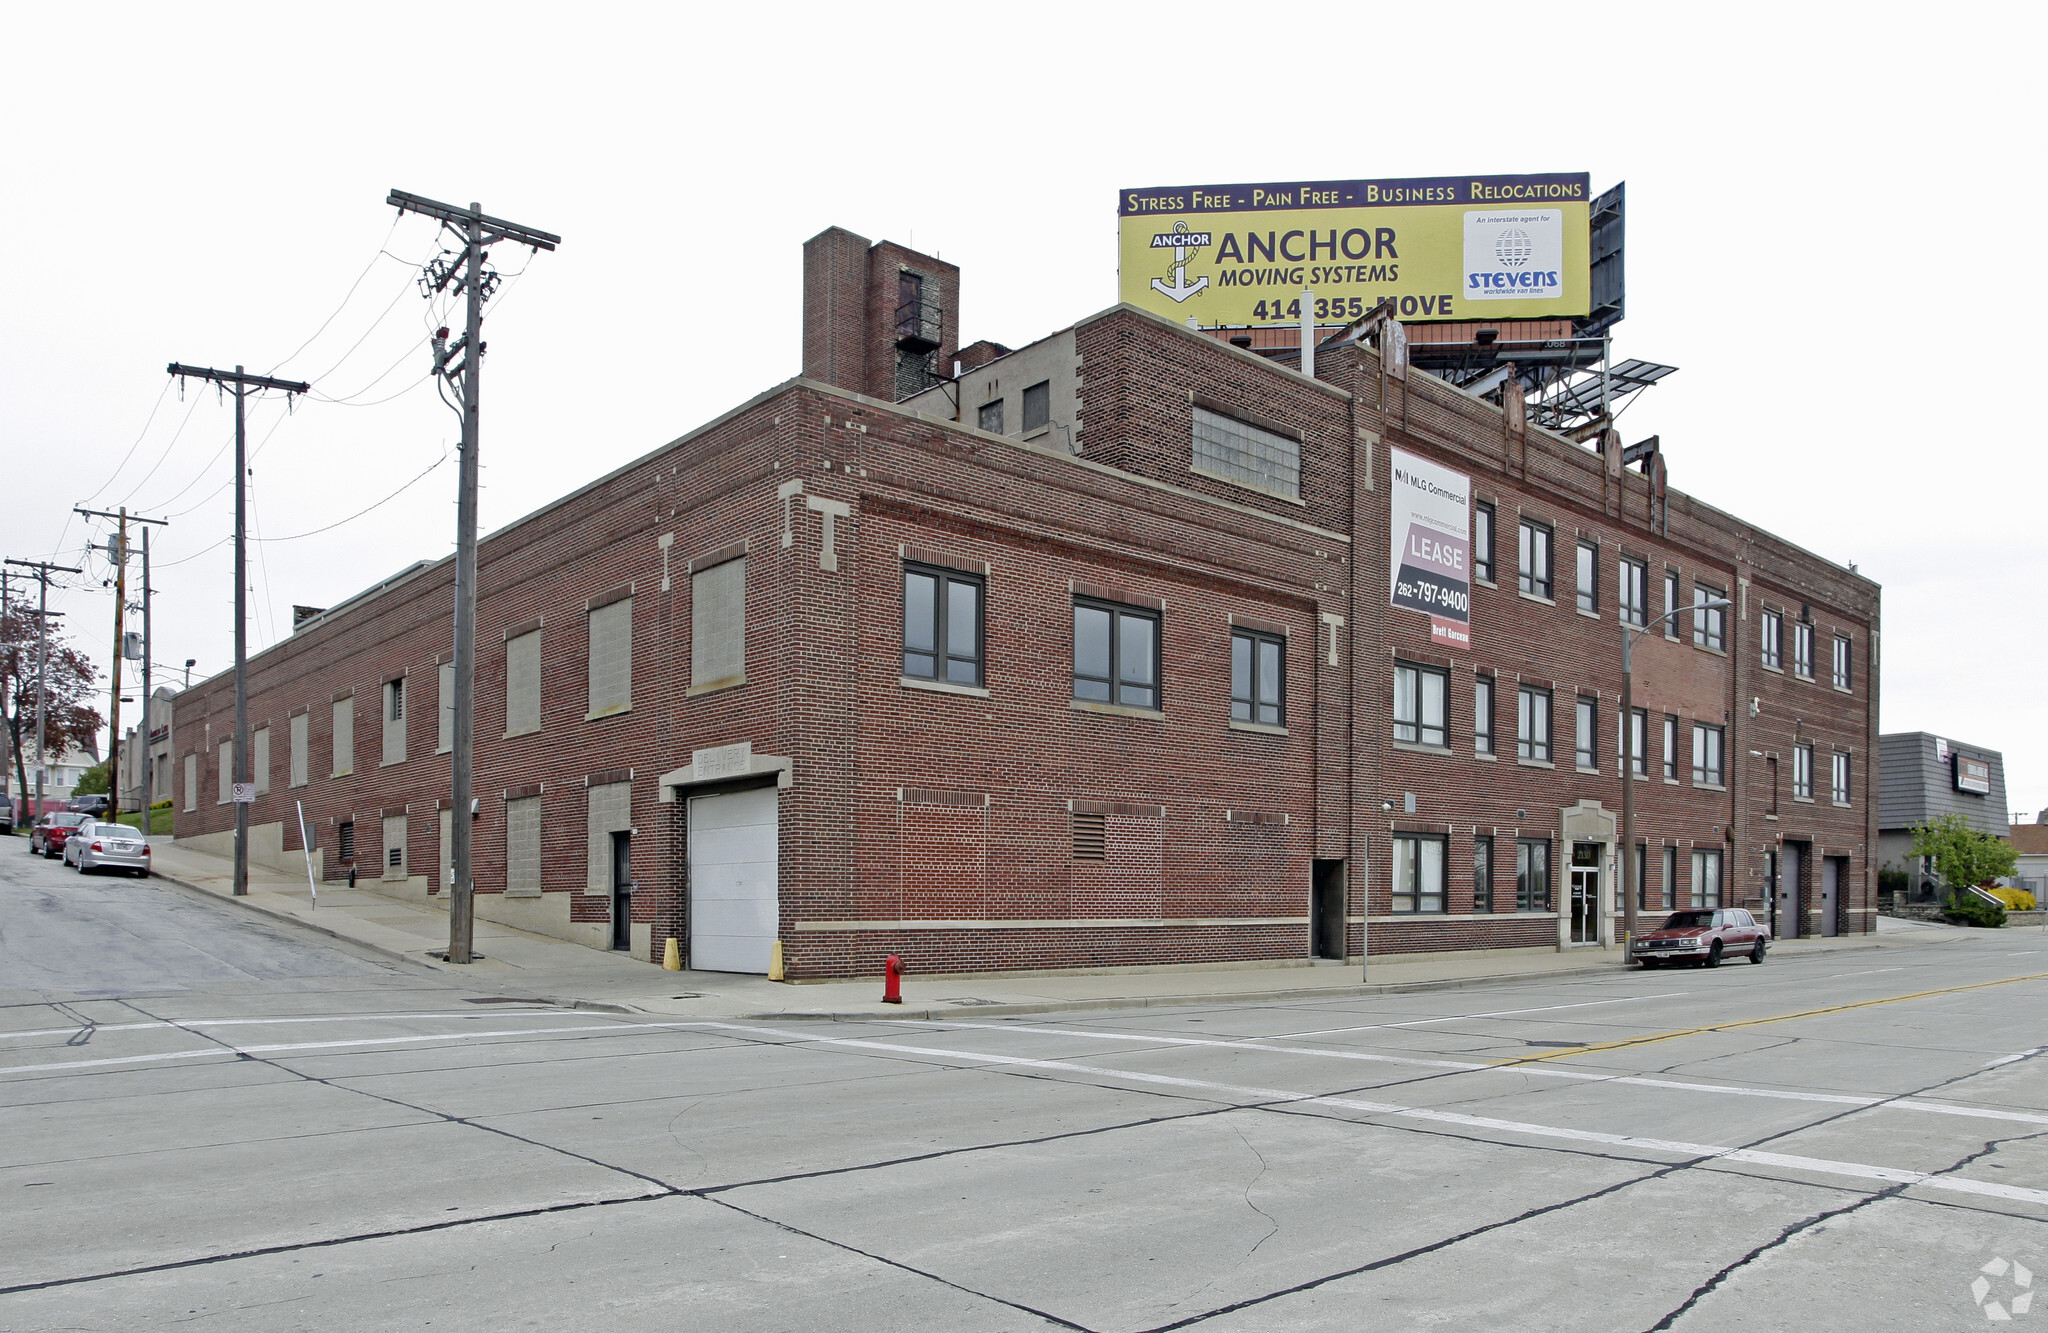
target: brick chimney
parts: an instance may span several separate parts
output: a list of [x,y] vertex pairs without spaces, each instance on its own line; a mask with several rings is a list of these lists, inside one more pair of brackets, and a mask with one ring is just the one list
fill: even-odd
[[899,401],[951,377],[951,361],[958,349],[958,267],[891,242],[875,243],[835,226],[804,243],[803,376],[886,401]]

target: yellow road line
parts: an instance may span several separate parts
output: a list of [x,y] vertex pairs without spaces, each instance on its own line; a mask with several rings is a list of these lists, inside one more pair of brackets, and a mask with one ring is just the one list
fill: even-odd
[[1629,1048],[1711,1033],[1727,1032],[1757,1026],[1835,1014],[1863,1008],[1952,994],[2022,982],[2048,980],[2048,972],[1831,1006],[1770,1017],[1688,1028],[1497,1061],[1492,1067],[1506,1067]]

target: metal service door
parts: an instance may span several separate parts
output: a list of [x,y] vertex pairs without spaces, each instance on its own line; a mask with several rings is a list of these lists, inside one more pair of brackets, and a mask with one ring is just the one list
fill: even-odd
[[689,966],[693,969],[766,975],[772,946],[778,931],[779,889],[778,790],[773,786],[690,799],[688,821],[689,918]]
[[1778,887],[1775,931],[1777,939],[1796,939],[1800,936],[1799,901],[1798,889],[1801,873],[1801,850],[1796,844],[1786,843],[1782,849]]
[[1597,843],[1574,843],[1571,871],[1570,942],[1574,944],[1599,944],[1599,866],[1601,845]]
[[1824,937],[1837,935],[1839,930],[1838,918],[1839,894],[1843,858],[1827,857],[1823,859],[1823,895],[1821,926],[1821,933]]

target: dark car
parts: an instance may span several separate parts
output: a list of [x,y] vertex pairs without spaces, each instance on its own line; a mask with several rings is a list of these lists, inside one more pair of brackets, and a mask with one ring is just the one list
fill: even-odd
[[1753,964],[1763,963],[1770,943],[1770,930],[1743,908],[1681,910],[1673,913],[1658,927],[1634,941],[1633,954],[1646,969],[1680,961],[1696,962],[1709,967],[1719,966],[1724,958],[1745,957]]
[[111,799],[109,795],[103,793],[71,797],[67,802],[65,808],[66,812],[75,812],[93,815],[109,813],[111,808]]
[[62,854],[70,833],[82,824],[91,822],[91,815],[73,812],[51,812],[40,817],[31,828],[29,850],[48,859],[56,858]]

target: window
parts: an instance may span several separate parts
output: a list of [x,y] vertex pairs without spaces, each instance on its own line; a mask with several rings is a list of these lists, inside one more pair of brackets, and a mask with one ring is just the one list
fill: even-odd
[[1638,911],[1648,910],[1651,906],[1647,881],[1647,844],[1638,843],[1635,850],[1635,879]]
[[1680,615],[1679,611],[1680,577],[1677,571],[1667,569],[1664,577],[1665,607],[1664,634],[1668,639],[1676,640],[1680,637],[1679,624]]
[[1549,866],[1550,846],[1548,840],[1522,839],[1517,842],[1516,866],[1517,882],[1517,911],[1542,912],[1550,910]]
[[1843,752],[1836,752],[1832,755],[1831,776],[1831,797],[1836,804],[1848,804],[1850,800],[1850,754]]
[[1694,645],[1719,651],[1725,649],[1725,606],[1707,606],[1708,600],[1721,598],[1724,594],[1703,585],[1696,584],[1694,590]]
[[1761,612],[1759,629],[1761,662],[1764,667],[1774,670],[1783,670],[1783,621],[1781,612],[1766,609]]
[[1233,720],[1273,726],[1284,726],[1284,639],[1269,635],[1241,631],[1232,633],[1231,652],[1231,716]]
[[1661,891],[1663,895],[1662,904],[1667,909],[1676,907],[1677,865],[1677,848],[1673,846],[1663,847]]
[[1440,913],[1445,910],[1444,876],[1446,842],[1441,838],[1398,834],[1393,839],[1393,868],[1392,911],[1397,914]]
[[338,860],[343,863],[354,862],[356,854],[354,822],[345,820],[338,826]]
[[1529,520],[1523,520],[1520,525],[1518,580],[1520,592],[1544,598],[1552,597],[1552,533],[1549,528]]
[[226,804],[231,800],[233,776],[233,754],[231,741],[221,741],[218,746],[218,793],[217,802]]
[[455,709],[455,671],[453,663],[440,664],[437,671],[437,724],[436,753],[447,753],[453,749]]
[[905,677],[942,681],[968,686],[981,686],[983,678],[982,623],[983,583],[972,575],[917,567],[904,568],[904,639],[902,670]]
[[1518,700],[1517,741],[1519,759],[1547,762],[1551,759],[1551,693],[1547,690],[1525,685],[1520,688]]
[[1293,499],[1299,499],[1300,441],[1296,438],[1274,432],[1198,406],[1192,408],[1192,467],[1233,483]]
[[[535,629],[506,641],[506,736],[537,732],[541,726],[541,630]],[[453,714],[453,669],[451,665],[449,674],[450,743],[452,748]]]
[[506,802],[506,831],[507,847],[505,893],[509,896],[538,896],[542,890],[541,865],[541,796],[513,798]]
[[588,649],[588,720],[629,711],[631,706],[632,597],[627,597],[587,611]]
[[1494,728],[1495,704],[1495,677],[1488,675],[1479,675],[1475,683],[1474,733],[1475,752],[1490,755],[1496,753]]
[[1583,769],[1597,769],[1597,702],[1593,697],[1578,696],[1576,707],[1575,759],[1577,766]]
[[1446,719],[1447,672],[1436,669],[1397,664],[1395,672],[1394,737],[1398,741],[1434,746],[1445,746],[1447,742]]
[[1598,612],[1597,573],[1599,550],[1597,545],[1581,542],[1577,546],[1576,565],[1576,606],[1581,612],[1594,613]]
[[1813,793],[1813,747],[1811,743],[1802,742],[1795,745],[1793,752],[1793,794],[1796,799],[1811,800]]
[[1617,562],[1618,585],[1616,595],[1620,618],[1625,622],[1640,626],[1647,625],[1647,595],[1646,591],[1647,567],[1643,561],[1623,558]]
[[332,706],[332,776],[338,777],[353,773],[354,733],[353,697],[349,697],[334,702]]
[[747,560],[743,557],[714,565],[692,574],[692,636],[691,689],[703,691],[745,682],[745,585]]
[[267,794],[270,789],[270,729],[268,725],[255,728],[251,735],[252,763],[252,778],[257,795]]
[[196,809],[198,785],[198,757],[196,753],[187,753],[184,758],[184,798],[183,809],[188,812]]
[[1663,777],[1669,781],[1676,781],[1678,769],[1677,746],[1677,727],[1678,719],[1673,715],[1666,714],[1663,723]]
[[1723,786],[1722,746],[1723,732],[1721,727],[1695,723],[1693,730],[1693,755],[1692,778],[1694,785]]
[[1803,621],[1795,625],[1793,670],[1797,676],[1812,680],[1814,673],[1814,626],[1809,622]]
[[1473,909],[1475,913],[1489,914],[1493,912],[1493,838],[1489,835],[1476,835],[1474,841],[1474,860],[1473,864],[1474,882]]
[[1156,710],[1161,706],[1159,684],[1159,619],[1156,614],[1118,606],[1076,602],[1074,609],[1074,699]]
[[[1632,709],[1631,717],[1633,737],[1623,734],[1621,718],[1617,716],[1617,757],[1631,757],[1633,772],[1638,777],[1647,777],[1647,709]],[[1632,741],[1632,754],[1628,752]]]
[[982,405],[978,410],[977,425],[982,431],[997,434],[1003,434],[1004,410],[1004,399],[998,398]]
[[403,677],[385,682],[383,690],[382,763],[386,765],[402,762],[406,758],[405,713],[405,681]]
[[1834,688],[1844,690],[1851,689],[1851,641],[1847,636],[1836,635],[1833,640],[1832,671]]
[[1478,502],[1475,506],[1473,556],[1474,575],[1478,580],[1490,583],[1495,582],[1495,507],[1489,502]]
[[1022,433],[1028,434],[1048,424],[1049,420],[1050,392],[1049,381],[1042,381],[1025,389],[1022,396]]
[[1689,906],[1696,908],[1717,908],[1721,907],[1722,870],[1722,854],[1719,850],[1695,849],[1692,854],[1692,876]]

